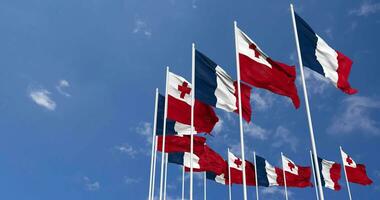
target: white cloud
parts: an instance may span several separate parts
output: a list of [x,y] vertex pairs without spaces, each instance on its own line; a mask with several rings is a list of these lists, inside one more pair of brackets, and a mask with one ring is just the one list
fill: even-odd
[[139,152],[135,150],[131,145],[127,144],[122,144],[124,145],[116,146],[115,145],[115,149],[119,151],[119,152],[127,155],[132,158],[136,157],[134,156]]
[[56,87],[57,91],[62,95],[68,97],[72,96],[68,93],[64,91],[64,89],[70,87],[70,85],[68,81],[66,80],[60,80],[57,86]]
[[[285,190],[283,188],[275,187],[266,187],[264,188],[263,186],[262,190],[260,187],[261,190],[260,190],[263,195],[274,195],[278,194],[282,196],[285,196]],[[292,192],[288,190],[288,197],[291,196],[293,196],[293,193]]]
[[148,122],[141,122],[135,130],[136,132],[146,138],[147,142],[151,144],[152,142],[152,136],[153,132],[151,131],[153,131],[152,124]]
[[363,1],[360,6],[359,8],[355,9],[349,11],[349,14],[353,14],[359,16],[367,16],[371,14],[374,14],[380,11],[380,3],[373,3],[369,1]]
[[141,178],[137,178],[125,177],[124,180],[125,183],[128,184],[136,184],[141,182]]
[[328,37],[328,38],[332,39],[333,37],[332,28],[331,27],[326,29],[325,28],[324,32]]
[[100,183],[97,181],[92,181],[91,179],[86,176],[82,178],[84,179],[83,180],[85,185],[85,189],[89,191],[96,191],[100,189]]
[[56,108],[56,103],[49,97],[50,93],[48,90],[44,89],[31,89],[29,93],[30,98],[38,105],[43,107],[51,111],[54,111]]
[[286,146],[290,147],[291,150],[295,152],[299,141],[298,141],[297,137],[296,137],[293,135],[291,133],[288,129],[282,126],[278,126],[276,130],[273,138],[274,142],[273,141],[272,146],[277,148],[281,147]]
[[266,140],[268,137],[270,133],[269,131],[253,123],[244,123],[244,133],[248,134],[247,135],[257,139],[264,140]]
[[197,8],[197,3],[196,5],[197,0],[192,0],[192,8],[195,9]]
[[[304,67],[304,74],[308,91],[309,92],[310,92],[313,94],[323,94],[328,87],[332,87],[332,86],[327,78],[324,77],[318,73],[313,71],[306,67]],[[300,78],[298,78],[298,82],[302,90],[302,82]]]
[[138,33],[142,34],[147,37],[148,37],[148,38],[152,36],[152,32],[151,31],[148,27],[147,23],[141,19],[136,19],[135,21],[135,25],[133,31],[131,31],[135,34],[139,34]]
[[344,134],[350,133],[356,130],[358,131],[368,133],[375,135],[380,135],[380,124],[375,120],[371,117],[371,111],[380,109],[380,101],[367,97],[360,96],[354,95],[356,96],[350,96],[343,100],[343,108],[337,115],[333,117],[332,123],[328,129],[328,133],[335,134]]
[[215,133],[215,134],[219,135],[217,134],[221,133],[222,129],[223,129],[223,125],[224,121],[221,119],[219,119],[219,120],[215,126],[213,130]]
[[275,98],[274,94],[264,90],[254,90],[252,94],[251,101],[252,104],[253,102],[253,110],[256,111],[264,111],[270,108],[273,104],[275,100]]

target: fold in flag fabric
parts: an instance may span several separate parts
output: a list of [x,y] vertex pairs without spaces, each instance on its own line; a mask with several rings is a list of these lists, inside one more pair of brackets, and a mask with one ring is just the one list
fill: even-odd
[[299,109],[300,102],[297,90],[295,83],[296,77],[296,71],[294,66],[290,66],[273,60],[266,55],[246,34],[239,29],[238,28],[236,34],[237,46],[237,50],[239,54],[240,72],[241,80],[247,83],[256,87],[266,89],[274,93],[285,96],[289,97],[292,101],[295,107]]
[[351,87],[348,81],[349,75],[351,70],[352,62],[349,58],[340,52],[335,50],[328,45],[320,36],[316,34],[310,26],[299,16],[295,12],[295,15],[297,30],[302,57],[303,65],[309,68],[327,78],[331,82],[338,88],[344,92],[348,94],[354,94],[358,91]]
[[351,157],[342,150],[341,149],[341,154],[343,162],[345,168],[348,181],[352,183],[356,183],[362,185],[369,185],[373,183],[373,182],[368,176],[366,172],[366,168],[365,165],[361,164],[357,164]]
[[[285,156],[282,156],[283,171],[284,170],[285,171],[286,183],[287,187],[305,187],[312,186],[312,183],[310,182],[311,172],[311,168],[309,167],[305,167],[297,165],[291,160]],[[283,175],[280,181],[280,185],[284,184]]]
[[[180,123],[190,125],[191,123],[191,84],[182,77],[170,72],[169,71],[168,84],[169,82],[168,91],[168,118],[172,120],[176,121]],[[210,133],[213,129],[215,125],[219,120],[212,107],[201,102],[195,99],[194,108],[194,127],[196,132],[203,132]]]
[[318,165],[320,172],[322,176],[321,181],[323,186],[330,189],[335,190],[340,190],[341,188],[340,184],[339,186],[339,181],[341,177],[341,165],[338,163],[331,161],[326,160],[318,157]]
[[[190,135],[191,133],[191,126],[186,124],[181,123],[167,118],[166,121],[166,135]],[[156,126],[156,135],[163,135],[164,114],[165,99],[164,95],[159,94],[158,103],[157,113]]]
[[[231,184],[243,184],[243,168],[242,170],[243,161],[230,152],[228,154],[228,166],[230,169],[230,178]],[[246,184],[249,185],[256,186],[255,177],[254,165],[250,162],[246,160],[245,164]]]
[[[190,136],[179,136],[167,135],[169,136],[165,136],[165,151],[166,153],[177,152],[190,152],[190,144],[191,140]],[[206,141],[206,138],[198,136],[194,136],[194,151],[199,150],[197,151],[202,151],[204,147],[203,147]],[[157,139],[157,151],[162,151],[162,148],[163,136],[158,136]]]
[[228,178],[226,178],[226,173],[224,173],[217,175],[216,173],[210,172],[206,172],[206,178],[208,179],[224,185],[228,185],[229,181],[228,182]]
[[282,175],[282,171],[281,169],[277,167],[273,167],[267,160],[262,157],[256,155],[256,161],[257,177],[258,185],[261,186],[268,187],[275,186],[279,186],[279,179]]
[[[222,109],[228,112],[238,112],[238,90],[237,85],[231,77],[226,71],[209,58],[200,52],[196,50],[195,53],[195,98],[205,103],[214,107]],[[251,113],[250,98],[251,88],[242,84],[241,88],[242,94],[242,98],[243,118],[249,123],[251,119]]]
[[[226,169],[227,169],[227,165],[224,159],[218,154],[206,145],[204,145],[202,149],[200,145],[196,148],[194,148],[193,164],[193,168],[194,172],[206,172],[204,171],[212,172],[216,174],[220,174],[225,173]],[[185,166],[185,171],[189,172],[190,170],[190,165],[191,161],[190,156],[190,152],[186,151],[188,152],[181,152],[169,153],[169,157],[168,158],[169,162]]]

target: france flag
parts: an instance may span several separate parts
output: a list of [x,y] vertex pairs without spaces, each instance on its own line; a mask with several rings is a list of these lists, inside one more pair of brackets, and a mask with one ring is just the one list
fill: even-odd
[[[228,112],[238,112],[238,103],[237,84],[226,71],[225,71],[218,65],[209,58],[200,52],[195,49],[195,98],[208,105],[218,108],[222,109]],[[246,121],[250,122],[251,118],[251,114],[250,99],[251,88],[244,84],[241,84],[243,117]]]
[[340,52],[335,50],[328,45],[320,36],[316,34],[310,26],[300,17],[295,13],[295,15],[297,30],[302,57],[303,65],[311,69],[325,77],[337,87],[347,94],[354,94],[358,91],[351,87],[348,81],[349,76],[351,68],[352,62],[349,58]]

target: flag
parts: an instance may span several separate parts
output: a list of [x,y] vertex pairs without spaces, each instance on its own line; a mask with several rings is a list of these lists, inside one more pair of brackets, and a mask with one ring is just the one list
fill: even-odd
[[[243,175],[242,170],[243,172],[242,164],[243,166],[243,161],[230,152],[228,152],[228,165],[230,169],[230,178],[231,184],[243,184]],[[247,161],[245,161],[245,165],[246,183],[248,185],[252,185],[254,186],[256,184],[255,179],[255,171],[254,166],[251,162]]]
[[[282,159],[283,169],[285,172],[286,181],[286,185],[289,187],[305,187],[312,186],[312,183],[310,182],[311,172],[311,168],[309,167],[304,167],[297,165],[291,160],[288,158],[282,155]],[[284,183],[283,179],[279,181],[281,181]]]
[[341,149],[341,154],[343,162],[346,172],[347,178],[349,182],[355,183],[363,185],[369,185],[373,183],[371,179],[368,176],[366,172],[366,168],[365,165],[361,164],[357,164],[351,157],[342,150]]
[[[191,134],[191,126],[186,124],[181,123],[167,118],[166,121],[166,135],[187,135]],[[164,115],[165,98],[163,95],[159,94],[157,109],[156,128],[156,135],[163,135],[163,131]]]
[[[185,124],[190,125],[191,123],[191,85],[184,78],[169,72],[168,79],[168,114],[168,118],[175,121]],[[219,120],[214,111],[212,107],[201,102],[195,99],[194,108],[194,127],[196,132],[203,132],[210,133],[215,125]]]
[[[214,107],[222,109],[228,112],[238,112],[238,92],[237,84],[234,83],[234,81],[229,74],[217,64],[209,58],[200,52],[195,49],[195,98],[203,102]],[[241,83],[242,98],[243,118],[249,123],[251,119],[251,115],[250,98],[251,88]]]
[[341,188],[341,186],[339,184],[339,180],[341,177],[341,165],[338,163],[331,161],[326,160],[318,157],[318,165],[320,172],[321,176],[322,175],[321,179],[322,185],[323,186],[330,189],[335,190],[340,190]]
[[210,180],[212,180],[216,182],[224,185],[228,185],[229,184],[228,177],[226,177],[226,173],[224,173],[217,175],[216,173],[212,172],[206,172],[206,178]]
[[300,102],[295,83],[296,77],[296,71],[294,66],[290,66],[273,60],[266,55],[244,32],[237,28],[236,37],[237,46],[237,50],[239,54],[240,72],[241,80],[253,86],[265,89],[277,94],[289,97],[292,101],[295,107],[298,108],[300,106]]
[[[190,152],[190,144],[191,140],[190,136],[180,136],[167,135],[169,136],[165,136],[165,151],[166,153],[177,152]],[[193,136],[194,142],[194,151],[198,149],[204,150],[203,149],[203,147],[206,141],[206,138],[198,136]],[[157,143],[157,150],[161,152],[162,148],[163,136],[158,136]]]
[[274,167],[265,159],[261,157],[256,155],[256,161],[257,177],[258,185],[261,186],[267,187],[274,186],[278,186],[280,185],[278,180],[279,180],[282,175],[283,177],[282,171],[280,168]]
[[338,88],[344,92],[348,94],[355,94],[357,90],[351,87],[348,81],[349,75],[351,70],[352,62],[349,58],[340,52],[332,48],[318,35],[312,29],[301,17],[294,13],[296,22],[297,30],[299,41],[302,57],[303,65],[309,68],[327,78],[331,82]]
[[190,168],[191,166],[191,159],[192,161],[193,169],[200,169],[200,165],[199,163],[200,159],[198,155],[194,153],[192,159],[191,158],[191,153],[187,152],[176,152],[172,153],[169,153],[168,156],[168,162],[184,166]]
[[[202,172],[206,171],[213,172],[217,174],[221,174],[225,172],[227,168],[227,164],[223,158],[222,156],[221,156],[212,149],[207,145],[202,146],[205,148],[197,150],[195,152],[200,158],[199,165],[200,163],[200,168],[196,169],[192,169],[196,172]],[[185,168],[186,172],[191,170],[189,168]]]

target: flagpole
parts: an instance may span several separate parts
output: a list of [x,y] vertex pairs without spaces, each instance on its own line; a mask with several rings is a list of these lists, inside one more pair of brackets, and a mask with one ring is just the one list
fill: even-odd
[[168,83],[169,67],[167,67],[166,70],[166,76],[165,95],[165,101],[164,112],[164,116],[163,133],[162,145],[161,160],[161,164],[160,189],[159,200],[163,200],[163,183],[164,175],[165,151],[165,146],[166,128],[167,109],[168,105]]
[[168,162],[168,153],[165,153],[165,171],[164,186],[164,195],[163,199],[166,200],[167,194],[166,196],[167,182],[167,178]]
[[314,163],[312,155],[312,151],[310,149],[310,157],[312,166],[313,176],[315,187],[315,189],[317,200],[319,200],[319,197],[317,185],[315,173],[315,170],[319,170],[319,165],[317,169],[317,167]]
[[191,134],[190,151],[190,200],[193,200],[193,163],[194,143],[193,139],[195,138],[193,137],[194,131],[194,114],[195,96],[195,45],[196,44],[192,43],[192,88],[191,93],[192,91],[191,98]]
[[236,65],[237,73],[238,92],[239,112],[239,121],[240,133],[241,153],[242,158],[243,162],[242,166],[243,176],[243,192],[244,200],[247,200],[247,192],[246,179],[245,166],[244,141],[242,112],[241,90],[240,77],[240,65],[238,51],[238,46],[236,33],[237,27],[237,23],[238,22],[234,21],[234,25],[235,43]]
[[184,191],[185,177],[185,167],[183,164],[182,169],[182,200],[184,200]]
[[256,152],[255,151],[253,152],[254,156],[254,163],[255,169],[254,167],[255,171],[255,175],[256,189],[256,200],[259,200],[259,187],[258,183],[257,170],[256,156]]
[[152,136],[152,142],[151,159],[150,173],[149,186],[149,195],[148,199],[151,199],[152,194],[152,190],[153,184],[152,186],[153,172],[153,167],[155,147],[155,143],[156,127],[157,112],[158,102],[158,88],[156,88],[155,93],[155,100],[154,117],[153,127]]
[[227,161],[228,159],[227,165],[228,163],[228,181],[229,195],[229,200],[232,200],[231,185],[231,175],[230,171],[231,172],[230,168],[229,155],[229,147],[228,150],[228,154],[227,159],[228,157]]
[[207,184],[206,177],[206,172],[204,172],[204,200],[208,199],[207,198],[207,189],[206,182]]
[[[293,4],[290,4],[292,19],[295,38],[297,50],[298,57],[302,83],[304,95],[304,97],[306,109],[310,134],[310,136],[312,147],[313,157],[314,163],[318,163],[316,145],[314,135],[312,122],[310,110],[309,106],[308,95],[304,75],[302,59],[299,42],[296,24],[294,11]],[[317,181],[318,181],[319,196],[321,200],[324,200],[324,196],[321,181],[321,177],[320,172],[318,169],[316,172]]]
[[282,151],[281,154],[282,166],[283,170],[282,168],[283,172],[284,185],[285,191],[285,196],[286,200],[288,200],[287,185],[287,184],[284,166],[284,162],[283,157],[284,157]]
[[344,171],[346,182],[348,192],[349,196],[349,200],[352,200],[351,192],[349,184],[346,170],[345,166],[344,162],[345,163],[344,159],[342,155],[342,150],[343,152],[341,145],[340,148],[340,152],[342,160],[342,163]]
[[152,189],[151,198],[150,196],[151,200],[153,200],[154,199],[155,185],[156,168],[156,164],[157,160],[156,162],[157,154],[157,143],[158,139],[156,135],[154,139],[155,140],[154,151],[154,155],[153,170],[152,185]]

